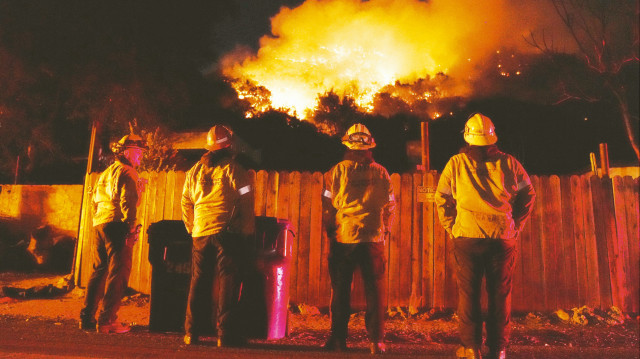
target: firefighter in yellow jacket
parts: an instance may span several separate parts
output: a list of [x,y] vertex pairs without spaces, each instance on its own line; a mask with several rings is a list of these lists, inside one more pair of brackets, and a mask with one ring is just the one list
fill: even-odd
[[328,262],[332,286],[331,311],[331,334],[324,347],[328,351],[345,351],[348,325],[351,312],[350,305],[351,285],[355,268],[360,268],[365,287],[366,307],[365,323],[370,342],[370,348],[372,355],[382,353],[386,350],[383,342],[384,332],[384,311],[383,302],[385,265],[384,240],[390,229],[395,204],[395,200],[388,172],[384,167],[374,161],[370,149],[375,147],[375,142],[368,129],[363,124],[356,124],[350,128],[342,139],[343,144],[348,148],[343,160],[333,167],[324,177],[323,206],[323,221],[327,234],[331,241],[331,247]]
[[193,237],[192,270],[186,317],[184,343],[189,345],[198,343],[202,330],[199,319],[207,312],[205,306],[212,294],[213,273],[216,266],[219,285],[217,316],[218,347],[245,345],[245,340],[238,326],[238,302],[245,255],[244,238],[254,233],[255,220],[253,211],[254,203],[250,179],[245,169],[237,163],[230,149],[233,134],[226,126],[216,125],[208,131],[206,148],[208,152],[187,172],[181,200],[182,216],[187,230]]
[[122,297],[127,286],[131,265],[132,247],[138,239],[138,230],[135,226],[138,200],[144,186],[138,176],[136,169],[140,164],[146,146],[140,136],[128,135],[112,145],[112,149],[117,159],[99,177],[94,187],[92,202],[94,207],[93,268],[86,289],[84,304],[80,314],[80,328],[84,330],[95,330],[96,326],[95,316],[100,300],[102,300],[102,308],[97,321],[97,331],[105,333],[126,333],[131,329],[128,325],[117,322],[117,312],[120,306]]
[[464,138],[468,145],[458,154],[452,157],[446,165],[439,180],[435,196],[439,220],[453,240],[455,260],[457,265],[459,334],[463,346],[456,351],[457,358],[481,358],[482,333],[481,292],[482,277],[486,275],[486,288],[488,296],[488,313],[486,325],[488,357],[505,359],[510,333],[510,323],[512,276],[516,255],[516,240],[533,208],[535,193],[528,175],[520,163],[511,155],[501,152],[496,145],[497,137],[492,120],[481,114],[475,114],[467,120],[464,131]]

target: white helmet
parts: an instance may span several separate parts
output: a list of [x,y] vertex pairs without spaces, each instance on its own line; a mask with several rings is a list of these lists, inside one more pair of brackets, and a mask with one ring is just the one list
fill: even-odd
[[465,125],[464,134],[464,139],[469,145],[484,146],[491,145],[497,142],[497,136],[495,132],[495,127],[490,118],[487,117],[479,113],[476,113],[469,118]]
[[358,123],[351,126],[342,138],[342,143],[350,149],[355,150],[363,150],[367,149],[374,148],[376,145],[375,141],[370,132],[364,125]]

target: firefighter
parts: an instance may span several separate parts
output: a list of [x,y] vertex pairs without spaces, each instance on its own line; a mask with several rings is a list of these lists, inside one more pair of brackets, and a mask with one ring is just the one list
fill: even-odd
[[[136,169],[140,164],[146,146],[141,137],[131,134],[124,137],[112,145],[112,150],[116,156],[115,161],[99,177],[94,187],[92,200],[94,211],[93,224],[94,228],[93,247],[93,270],[87,285],[83,307],[80,314],[80,328],[84,330],[96,330],[102,333],[127,333],[130,329],[129,325],[117,322],[117,313],[128,282],[131,267],[132,247],[138,239],[139,228],[136,224],[137,207],[141,193],[144,189],[144,180],[139,179]],[[95,315],[101,299],[102,307],[96,323]]]
[[488,297],[488,313],[486,325],[487,345],[489,349],[488,358],[506,358],[505,350],[509,342],[510,330],[511,295],[513,270],[516,257],[516,240],[533,208],[535,192],[527,173],[519,162],[511,155],[501,152],[495,144],[497,140],[494,124],[488,117],[478,113],[471,116],[465,124],[464,139],[468,145],[448,161],[439,180],[435,195],[439,221],[453,240],[455,261],[457,266],[459,334],[462,345],[456,352],[457,358],[481,358],[482,331],[481,294],[482,277],[486,276],[486,289]]
[[324,175],[323,208],[323,223],[331,243],[328,264],[332,287],[331,309],[331,334],[324,346],[325,350],[336,351],[345,351],[349,318],[351,313],[350,304],[351,285],[355,268],[360,268],[365,287],[366,303],[366,311],[365,322],[372,354],[381,354],[385,352],[384,338],[384,316],[385,310],[383,300],[386,258],[384,241],[390,229],[395,205],[395,199],[387,170],[373,159],[371,150],[376,144],[369,130],[363,124],[354,124],[344,135],[342,142],[347,148],[344,159]]
[[185,324],[184,344],[190,345],[198,343],[203,329],[200,320],[207,311],[206,306],[212,294],[213,273],[216,266],[219,283],[217,318],[218,347],[237,347],[245,345],[246,341],[239,328],[238,307],[243,261],[245,256],[244,239],[253,234],[255,225],[253,194],[250,179],[246,170],[237,163],[231,151],[232,133],[226,126],[216,125],[211,128],[207,135],[207,142],[205,147],[208,152],[187,172],[181,200],[182,218],[188,232],[193,236],[192,269]]

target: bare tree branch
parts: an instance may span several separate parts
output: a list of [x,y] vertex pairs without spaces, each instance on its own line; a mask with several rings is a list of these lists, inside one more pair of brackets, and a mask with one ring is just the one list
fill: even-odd
[[[634,126],[637,126],[638,116],[630,111],[629,101],[634,101],[638,99],[629,99],[625,86],[625,73],[622,69],[631,64],[638,64],[639,60],[638,49],[639,39],[638,26],[640,10],[640,2],[636,0],[618,0],[614,1],[598,0],[549,0],[553,6],[568,33],[572,37],[585,64],[602,83],[602,89],[615,99],[623,122],[628,139],[639,161],[640,161],[640,147]],[[579,87],[569,89],[564,82],[560,84],[562,94],[557,103],[578,99],[590,102],[598,101],[600,96],[594,96],[586,90]],[[554,54],[546,43],[544,31],[541,39],[531,33],[525,41],[545,54]]]

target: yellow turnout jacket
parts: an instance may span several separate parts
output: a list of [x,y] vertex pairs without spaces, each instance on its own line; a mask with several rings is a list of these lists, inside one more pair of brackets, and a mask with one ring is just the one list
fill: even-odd
[[395,205],[395,199],[388,172],[384,167],[373,161],[369,151],[348,151],[344,160],[340,162],[324,175],[323,208],[323,221],[330,236],[335,232],[337,242],[346,243],[377,242],[384,240],[384,233],[390,229]]
[[510,239],[517,237],[532,210],[535,197],[535,192],[528,175],[520,163],[512,156],[498,151],[497,147],[484,161],[476,161],[467,153],[461,153],[452,157],[446,165],[439,180],[435,196],[439,219],[444,228],[454,237]]
[[92,199],[94,211],[93,224],[95,226],[110,222],[124,222],[128,224],[131,231],[135,225],[138,199],[138,192],[137,188],[138,174],[134,168],[120,160],[116,160],[113,164],[108,167],[99,177],[94,187],[94,191]]
[[181,200],[182,216],[186,229],[194,237],[200,237],[215,234],[225,230],[246,235],[253,234],[255,225],[253,193],[249,176],[246,170],[235,161],[227,150],[221,150],[214,152],[209,152],[187,172]]

